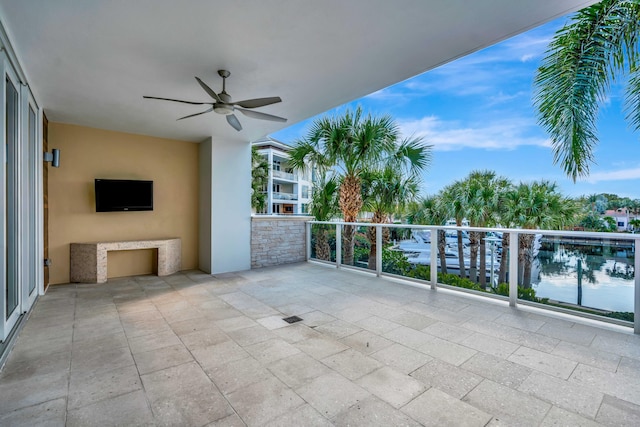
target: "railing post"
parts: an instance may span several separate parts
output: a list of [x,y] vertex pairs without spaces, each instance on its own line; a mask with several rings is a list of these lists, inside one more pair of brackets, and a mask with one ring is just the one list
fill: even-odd
[[430,285],[432,290],[437,290],[437,285],[438,247],[437,243],[438,239],[437,234],[438,234],[438,230],[434,228],[430,228],[430,281]]
[[640,248],[640,238],[636,238],[634,241],[634,308],[634,334],[640,334],[640,254],[638,249]]
[[311,258],[311,250],[312,230],[312,226],[311,222],[307,221],[305,225],[306,225],[306,259],[308,262]]
[[336,268],[340,268],[341,263],[342,251],[342,227],[341,223],[337,223],[336,226]]
[[513,307],[517,307],[518,287],[518,251],[519,247],[518,242],[519,233],[515,232],[509,232],[509,306]]
[[382,271],[382,225],[375,225],[376,231],[376,275],[380,278]]

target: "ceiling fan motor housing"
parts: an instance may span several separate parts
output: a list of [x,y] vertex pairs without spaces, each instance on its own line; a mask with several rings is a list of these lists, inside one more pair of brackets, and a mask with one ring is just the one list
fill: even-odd
[[225,115],[233,113],[233,106],[226,104],[225,104],[218,103],[214,104],[213,109],[216,113]]

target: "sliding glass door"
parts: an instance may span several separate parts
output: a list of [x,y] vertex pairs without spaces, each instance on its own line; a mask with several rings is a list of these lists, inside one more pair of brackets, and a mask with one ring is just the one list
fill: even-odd
[[18,208],[17,186],[18,182],[19,112],[19,97],[17,80],[9,70],[5,70],[4,93],[4,125],[5,131],[3,184],[4,224],[4,252],[3,256],[4,272],[3,276],[5,285],[4,320],[5,336],[11,330],[20,315],[21,292],[19,284],[18,271]]
[[0,52],[0,70],[2,77],[0,81],[0,122],[4,141],[0,166],[0,251],[0,341],[4,341],[14,328],[22,315],[29,311],[42,288],[41,259],[42,239],[42,203],[41,199],[42,155],[40,132],[40,113],[30,93],[29,88],[18,79],[5,53]]

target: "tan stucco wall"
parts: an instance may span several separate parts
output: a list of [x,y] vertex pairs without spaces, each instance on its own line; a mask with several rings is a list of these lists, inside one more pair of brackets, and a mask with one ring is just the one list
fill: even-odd
[[[61,153],[60,168],[49,168],[49,253],[52,263],[50,270],[50,284],[65,283],[69,281],[69,243],[76,242],[135,240],[177,237],[182,238],[182,269],[198,268],[198,145],[188,142],[136,135],[50,122],[49,127],[49,148],[59,148]],[[94,178],[154,180],[154,210],[145,212],[95,212]],[[152,250],[110,252],[108,256],[108,277],[117,277],[151,273],[154,268]]]

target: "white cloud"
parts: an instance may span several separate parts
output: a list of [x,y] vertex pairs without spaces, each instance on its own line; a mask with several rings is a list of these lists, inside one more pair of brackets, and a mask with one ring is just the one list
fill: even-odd
[[456,121],[444,121],[435,116],[428,116],[415,120],[397,120],[404,136],[422,137],[426,143],[433,145],[433,149],[437,151],[452,151],[467,148],[478,148],[494,150],[512,150],[524,145],[550,147],[550,141],[545,138],[527,135],[528,132],[536,128],[535,122],[531,119],[521,118],[510,118],[491,121],[485,124],[478,124],[470,126],[462,126]]
[[534,54],[529,53],[529,54],[522,55],[520,59],[521,62],[527,62],[535,58],[536,55]]
[[606,181],[616,181],[631,180],[640,179],[640,167],[624,169],[602,172],[598,172],[590,174],[590,176],[585,178],[584,181],[594,184],[599,182]]

